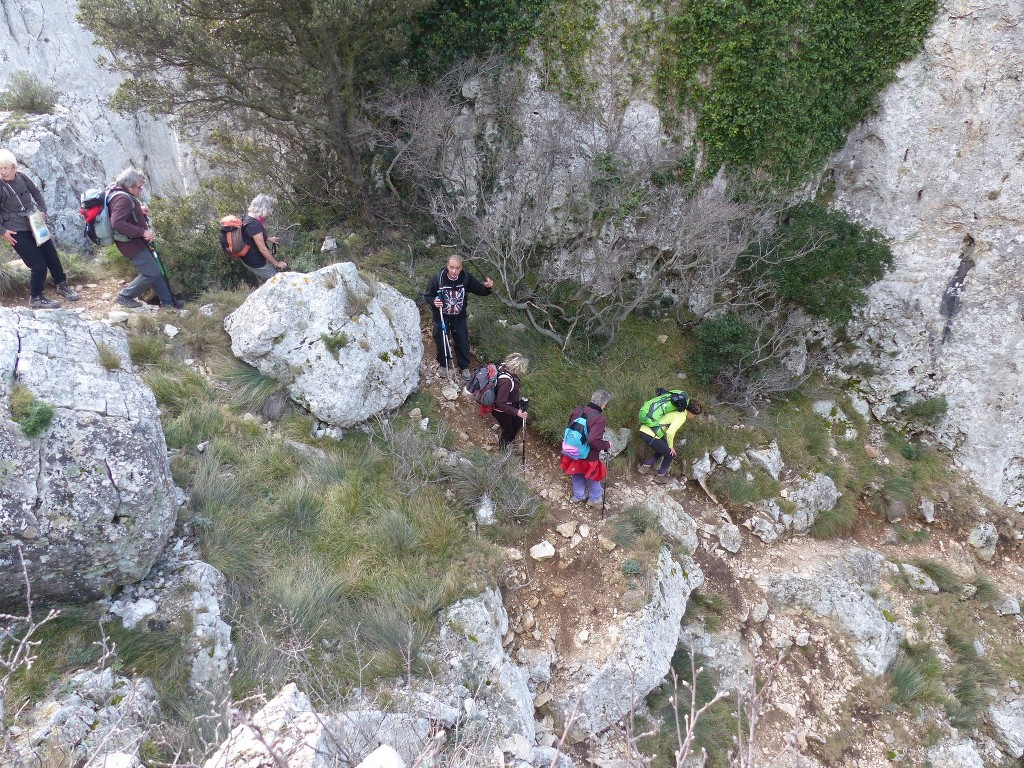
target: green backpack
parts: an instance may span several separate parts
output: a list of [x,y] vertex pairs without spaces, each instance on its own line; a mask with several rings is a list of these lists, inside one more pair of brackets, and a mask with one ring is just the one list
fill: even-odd
[[689,395],[680,390],[671,390],[667,391],[659,389],[657,395],[644,403],[639,410],[638,417],[640,423],[652,429],[659,438],[665,432],[660,422],[666,413],[685,410],[689,402]]

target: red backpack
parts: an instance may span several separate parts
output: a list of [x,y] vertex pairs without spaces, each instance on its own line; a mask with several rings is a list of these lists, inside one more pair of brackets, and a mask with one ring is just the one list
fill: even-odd
[[220,243],[223,250],[233,258],[243,258],[250,249],[250,245],[245,243],[242,232],[243,222],[241,218],[235,215],[227,215],[220,220]]

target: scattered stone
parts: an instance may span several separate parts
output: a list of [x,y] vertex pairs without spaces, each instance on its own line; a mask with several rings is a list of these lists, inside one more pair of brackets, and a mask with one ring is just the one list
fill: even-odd
[[507,559],[511,561],[520,561],[524,559],[522,551],[516,548],[509,547],[505,549],[505,554]]
[[737,553],[741,547],[741,536],[739,528],[733,524],[726,524],[719,527],[717,531],[719,542],[724,549],[731,553]]
[[582,536],[577,533],[572,536],[570,543],[570,549],[575,549],[581,544],[583,540]]
[[199,308],[200,313],[207,317],[214,317],[216,310],[216,305],[212,303],[207,304],[203,305]]
[[590,635],[589,631],[586,629],[582,629],[577,633],[577,638],[580,643],[586,643],[589,641]]
[[805,647],[809,645],[810,641],[810,633],[805,630],[800,632],[795,636],[794,640],[795,644],[799,647]]
[[984,768],[984,763],[975,743],[969,739],[958,742],[948,739],[928,749],[926,754],[928,763],[932,768]]
[[920,503],[920,511],[925,522],[930,524],[935,522],[935,504],[930,500],[925,498],[921,498]]
[[356,768],[405,768],[406,764],[399,754],[390,745],[384,744],[376,749],[361,762],[360,762]]
[[762,600],[750,608],[750,617],[754,622],[759,624],[764,622],[767,618],[769,613],[769,606],[766,600]]
[[591,530],[589,525],[585,524],[580,524],[578,531],[580,536],[584,538],[588,538]]
[[878,450],[873,446],[867,443],[864,447],[864,451],[866,456],[871,459],[877,459],[879,455]]
[[474,510],[478,525],[487,526],[493,525],[497,522],[495,506],[489,494],[485,493]]
[[459,399],[460,390],[456,385],[450,384],[446,384],[442,389],[441,395],[448,401],[453,402]]
[[572,538],[577,529],[577,524],[574,520],[557,525],[555,529],[559,534],[565,538]]
[[605,551],[609,553],[616,549],[616,543],[610,539],[609,539],[604,536],[599,534],[598,537],[598,543],[601,548]]
[[783,530],[779,525],[771,522],[761,517],[751,517],[743,524],[747,527],[760,539],[767,544],[773,543],[781,534]]
[[419,420],[424,417],[422,417],[422,413],[421,408],[417,407],[412,409],[409,413],[409,420]]
[[163,333],[170,338],[173,338],[177,336],[180,330],[175,326],[171,324],[165,324],[163,327]]
[[987,718],[993,729],[997,740],[1010,756],[1019,760],[1024,756],[1024,699],[1018,699],[990,705],[987,712]]
[[622,428],[618,429],[606,429],[604,436],[609,442],[610,446],[606,453],[608,458],[615,457],[625,450],[628,445],[632,432],[629,428]]
[[910,564],[902,563],[900,568],[911,588],[920,591],[936,594],[940,591],[933,579],[920,569]]
[[974,550],[976,556],[981,560],[985,562],[989,562],[993,559],[998,542],[999,534],[994,524],[990,522],[985,522],[975,527],[968,536],[968,543]]
[[965,583],[960,586],[960,599],[965,601],[974,597],[978,590],[974,584]]
[[708,453],[704,453],[703,456],[693,461],[691,473],[692,478],[699,483],[712,473],[713,468],[710,457]]
[[567,589],[561,586],[556,586],[551,588],[551,592],[554,597],[558,599],[564,598],[567,593]]
[[896,523],[902,521],[910,511],[909,504],[903,500],[892,498],[885,498],[885,512],[887,521],[891,523]]
[[730,456],[724,461],[724,466],[731,471],[736,472],[742,470],[742,462],[738,457],[734,457]]
[[795,488],[785,495],[796,505],[792,513],[780,512],[779,522],[786,529],[798,534],[807,534],[811,529],[819,513],[834,509],[840,496],[838,489],[831,477],[819,472],[810,478],[801,479]]
[[724,446],[720,446],[711,452],[711,458],[718,464],[723,464],[728,457],[728,453]]
[[555,548],[549,541],[543,541],[530,548],[530,555],[534,560],[541,561],[551,559],[555,554]]
[[156,613],[158,609],[157,603],[151,599],[143,597],[136,601],[116,601],[110,605],[110,612],[120,617],[125,629],[134,629],[140,622]]
[[661,344],[665,344],[668,340],[668,336],[664,334],[662,334],[657,336],[657,343]]
[[1011,596],[1006,596],[994,605],[994,609],[997,614],[1002,616],[1013,615],[1021,615],[1021,608],[1019,600],[1015,597]]
[[773,440],[768,447],[764,449],[757,449],[747,448],[746,455],[751,462],[765,471],[775,480],[779,480],[783,466],[783,462],[780,450],[778,444]]
[[127,323],[130,316],[129,313],[119,310],[110,310],[107,315],[107,323],[116,324]]

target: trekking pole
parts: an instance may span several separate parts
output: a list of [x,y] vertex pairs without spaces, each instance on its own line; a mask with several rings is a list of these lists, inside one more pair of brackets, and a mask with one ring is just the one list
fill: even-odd
[[[522,443],[522,465],[525,470],[526,465],[526,440],[527,436],[526,421],[525,415],[522,419],[522,432],[523,436]],[[520,398],[520,408],[524,413],[528,413],[529,402],[529,398]]]
[[444,319],[443,302],[440,289],[436,293],[436,299],[442,302],[442,306],[438,308],[442,331],[442,349],[444,356],[445,364],[446,378],[450,378],[450,368],[451,348],[448,337],[447,327]]

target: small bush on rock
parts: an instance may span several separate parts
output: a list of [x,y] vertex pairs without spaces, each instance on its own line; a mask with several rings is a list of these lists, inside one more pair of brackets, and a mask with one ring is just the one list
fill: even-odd
[[0,100],[0,108],[7,110],[32,114],[48,114],[52,113],[57,103],[59,95],[57,90],[44,82],[31,72],[23,71],[15,71],[9,76],[7,91]]
[[11,391],[10,398],[10,407],[14,421],[19,424],[24,434],[29,437],[36,437],[46,431],[50,424],[54,415],[54,407],[36,398],[28,388],[20,384],[15,384]]

